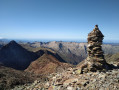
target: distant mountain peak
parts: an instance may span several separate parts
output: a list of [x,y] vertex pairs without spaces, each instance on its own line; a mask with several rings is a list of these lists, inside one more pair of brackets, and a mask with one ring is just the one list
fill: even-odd
[[13,40],[8,43],[10,44],[17,44],[17,42]]
[[15,69],[23,70],[27,68],[32,61],[36,60],[39,56],[36,54],[27,50],[20,45],[16,42],[14,40],[10,41],[7,45],[3,46],[0,50],[0,62],[4,64],[6,66],[11,67]]
[[6,49],[10,48],[8,49],[12,48],[11,49],[19,48],[23,49],[24,48],[15,41],[13,40],[11,41],[7,44],[4,46],[2,47],[4,48],[8,48]]

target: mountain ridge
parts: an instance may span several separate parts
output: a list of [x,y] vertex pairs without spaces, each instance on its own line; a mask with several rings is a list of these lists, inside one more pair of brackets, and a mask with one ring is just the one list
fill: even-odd
[[[60,55],[61,57],[62,58],[68,63],[76,65],[82,61],[82,60],[86,59],[87,55],[87,43],[83,43],[71,42],[60,42],[55,41],[51,42],[37,42],[31,43],[21,44],[25,46],[22,47],[26,47],[25,48],[30,50],[30,48],[34,48],[36,51],[40,48],[45,48],[50,49],[54,51]],[[119,45],[105,44],[103,44],[102,47],[103,50],[105,55],[110,54],[114,54],[118,52],[119,52]]]
[[20,45],[15,42],[16,41],[11,41],[11,42],[4,46],[0,49],[0,62],[4,64],[5,66],[10,67],[17,69],[23,70],[24,69],[30,64],[30,62],[38,58],[39,56],[36,54],[32,52],[28,51]]
[[28,72],[34,73],[37,74],[41,74],[46,75],[56,72],[60,72],[65,69],[69,67],[71,67],[73,66],[67,63],[59,56],[57,55],[59,54],[55,54],[48,51],[44,51],[46,52],[40,57],[36,60],[32,62],[31,63],[25,71]]

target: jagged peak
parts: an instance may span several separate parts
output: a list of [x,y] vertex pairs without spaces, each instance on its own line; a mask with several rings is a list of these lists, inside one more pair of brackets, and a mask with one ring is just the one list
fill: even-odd
[[13,40],[9,42],[9,43],[2,47],[2,49],[4,49],[10,47],[21,47],[21,45],[20,45],[15,41]]
[[3,46],[3,48],[6,47],[17,47],[15,46],[20,47],[22,46],[20,45],[15,41],[14,40],[10,41],[7,45]]
[[16,44],[18,43],[14,40],[13,40],[8,43],[9,44]]
[[14,40],[10,41],[7,45],[4,45],[8,47],[8,46],[12,47],[10,46],[15,47],[13,46],[21,47],[21,45],[20,45]]

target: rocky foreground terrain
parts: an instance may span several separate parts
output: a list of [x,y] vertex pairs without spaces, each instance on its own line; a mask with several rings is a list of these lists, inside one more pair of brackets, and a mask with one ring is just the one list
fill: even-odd
[[41,80],[36,80],[35,82],[31,84],[27,84],[22,86],[18,86],[11,90],[119,90],[119,69],[115,69],[104,72],[92,72],[81,74],[80,69],[76,68],[68,68],[67,70],[61,73],[54,73],[47,77],[46,81],[45,82],[39,81]]
[[15,86],[18,85],[23,85],[27,83],[31,83],[35,81],[33,80],[36,80],[36,75],[22,71],[16,70],[12,68],[2,66],[1,64],[0,67],[0,90],[9,90]]

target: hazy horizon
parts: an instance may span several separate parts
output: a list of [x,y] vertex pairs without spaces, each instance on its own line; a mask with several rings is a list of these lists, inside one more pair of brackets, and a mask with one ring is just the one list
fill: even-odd
[[[68,39],[59,40],[61,39],[12,39],[2,38],[4,39],[0,39],[1,40],[10,42],[8,41],[10,41],[14,40],[18,42],[50,42],[54,41],[58,42],[62,41],[60,42],[74,42],[83,43],[87,43],[87,38],[86,40],[82,39],[83,40],[79,39],[75,40],[77,39],[74,40],[70,39],[66,40]],[[104,44],[109,43],[114,43],[117,44],[115,43],[119,44],[119,41],[117,40],[109,41],[111,40],[103,40],[103,42]]]

